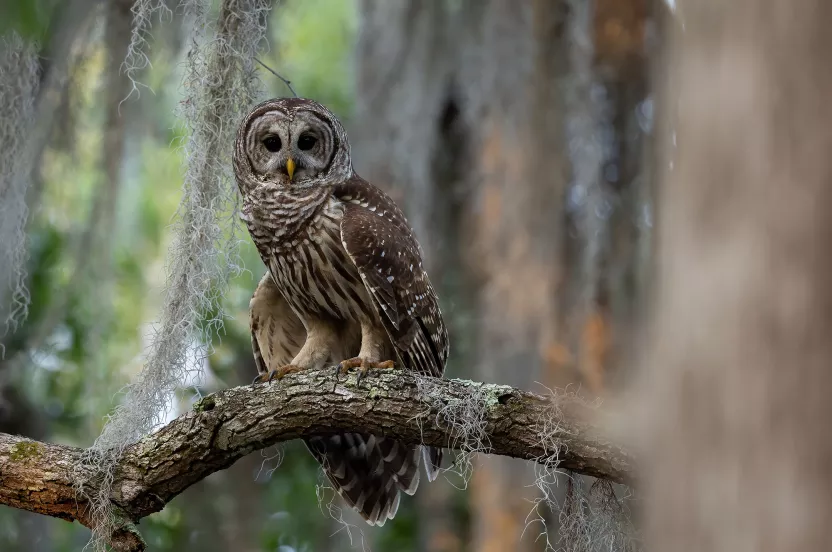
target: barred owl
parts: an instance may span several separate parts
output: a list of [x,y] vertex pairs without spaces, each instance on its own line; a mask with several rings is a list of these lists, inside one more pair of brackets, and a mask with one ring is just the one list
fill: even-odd
[[[448,338],[435,292],[422,265],[422,252],[401,210],[386,194],[354,173],[346,131],[331,111],[317,102],[296,97],[269,100],[254,108],[238,129],[234,155],[234,172],[243,199],[242,216],[268,271],[257,287],[250,306],[253,351],[260,374],[255,382],[266,382],[291,372],[333,364],[363,370],[396,366],[429,376],[442,377],[449,349]],[[339,494],[371,524],[381,525],[396,514],[401,491],[413,495],[419,483],[419,467],[423,457],[429,482],[436,478],[442,457],[442,449],[410,445],[377,435],[344,433],[306,438],[306,444]]]

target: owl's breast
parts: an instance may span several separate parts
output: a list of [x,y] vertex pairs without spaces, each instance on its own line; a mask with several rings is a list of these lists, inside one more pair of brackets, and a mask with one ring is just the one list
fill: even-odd
[[297,194],[274,187],[260,189],[244,197],[240,217],[246,224],[248,230],[264,261],[268,265],[268,258],[276,254],[288,253],[297,248],[301,240],[317,233],[321,224],[320,219],[330,200],[328,192],[324,189]]
[[323,317],[341,321],[355,321],[376,316],[370,297],[355,265],[342,245],[340,226],[343,210],[342,204],[332,197],[306,228],[278,249],[274,250],[267,263],[278,286],[295,312],[304,320],[310,317]]

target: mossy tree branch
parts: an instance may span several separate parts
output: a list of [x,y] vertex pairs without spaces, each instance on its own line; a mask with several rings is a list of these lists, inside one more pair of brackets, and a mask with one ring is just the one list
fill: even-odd
[[[399,371],[374,371],[357,386],[355,374],[338,378],[332,369],[293,374],[273,384],[229,389],[204,397],[188,412],[126,450],[120,461],[112,489],[112,500],[124,521],[110,543],[118,550],[144,550],[144,544],[129,524],[158,511],[186,488],[254,451],[285,441],[310,435],[342,431],[383,434],[408,442],[456,448],[464,444],[459,429],[444,423],[442,413],[477,396],[484,429],[480,443],[467,445],[483,452],[545,462],[558,458],[560,468],[624,483],[633,478],[633,456],[607,439],[592,425],[596,410],[575,399],[553,395],[546,397],[508,387],[466,381],[423,378]],[[78,472],[84,450],[0,433],[0,504],[91,525],[85,498],[76,495],[73,485],[74,477],[90,477],[84,485],[95,490],[95,476]]]

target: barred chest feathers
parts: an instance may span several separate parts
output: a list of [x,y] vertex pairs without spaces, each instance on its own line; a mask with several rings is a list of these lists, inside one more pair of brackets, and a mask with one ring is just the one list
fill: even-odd
[[370,297],[356,267],[342,245],[340,225],[345,206],[340,200],[328,193],[323,197],[307,197],[303,202],[276,193],[269,205],[264,200],[255,205],[244,205],[243,218],[263,260],[269,269],[279,289],[292,308],[302,320],[310,316],[337,320],[352,321],[372,319],[374,314]]

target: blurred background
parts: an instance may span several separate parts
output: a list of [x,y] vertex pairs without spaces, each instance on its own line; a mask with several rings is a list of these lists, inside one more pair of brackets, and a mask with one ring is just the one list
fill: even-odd
[[[613,396],[633,377],[628,368],[644,315],[653,246],[655,76],[662,28],[675,24],[672,5],[656,0],[435,0],[281,0],[267,16],[267,47],[259,57],[290,80],[299,94],[332,107],[349,130],[357,173],[389,192],[404,209],[420,240],[451,331],[451,358],[445,375],[545,391],[546,387],[566,387],[593,400]],[[26,282],[32,298],[27,319],[0,340],[0,431],[84,447],[91,445],[120,397],[119,391],[142,369],[149,337],[161,307],[170,231],[181,198],[187,124],[181,119],[184,69],[196,23],[175,0],[137,2],[170,10],[152,12],[145,50],[150,63],[132,73],[141,86],[135,92],[121,67],[131,39],[132,2],[123,0],[1,0],[0,33],[34,43],[40,60],[38,110],[46,110],[27,194],[29,255]],[[478,457],[470,483],[450,475],[404,499],[396,519],[379,530],[357,523],[351,534],[320,505],[315,488],[323,483],[317,464],[298,442],[254,454],[194,486],[139,526],[153,551],[332,551],[356,549],[430,552],[538,550],[559,539],[560,511],[534,507],[539,495],[531,465],[517,460]],[[250,349],[247,308],[251,293],[265,269],[243,230],[239,252],[244,268],[221,293],[226,322],[206,358],[207,343],[194,343],[191,362],[202,367],[201,377],[182,382],[166,416],[173,417],[200,394],[250,382],[256,373]],[[90,532],[79,525],[0,507],[0,551],[74,551],[84,547]],[[289,94],[281,81],[261,70],[262,99]],[[218,13],[220,0],[199,3]]]

